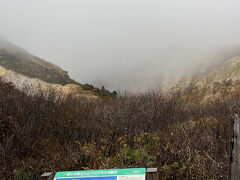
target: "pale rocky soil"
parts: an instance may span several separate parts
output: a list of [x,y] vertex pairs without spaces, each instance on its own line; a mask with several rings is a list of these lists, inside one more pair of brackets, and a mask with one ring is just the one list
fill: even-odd
[[0,67],[0,76],[7,82],[11,82],[16,88],[22,90],[28,88],[32,94],[38,93],[40,89],[44,92],[48,92],[52,90],[59,92],[67,96],[68,95],[70,94],[75,97],[84,97],[88,99],[95,99],[99,98],[90,91],[83,90],[80,86],[74,84],[70,84],[63,86],[59,84],[51,84],[36,78],[31,78],[7,69],[1,66]]

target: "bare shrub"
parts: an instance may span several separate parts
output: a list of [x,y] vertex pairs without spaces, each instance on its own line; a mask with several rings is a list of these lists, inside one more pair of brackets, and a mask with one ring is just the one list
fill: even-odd
[[21,92],[17,90],[10,84],[0,81],[0,163],[0,174],[7,178],[13,178],[13,169],[22,169],[22,162],[34,172],[39,175],[45,171],[74,170],[85,169],[141,167],[158,167],[161,171],[162,177],[169,179],[226,179],[228,169],[228,152],[230,121],[234,113],[239,113],[239,96],[234,96],[230,99],[223,101],[217,99],[207,104],[201,104],[196,101],[187,101],[182,95],[180,90],[164,96],[161,92],[154,91],[144,94],[133,96],[124,95],[117,98],[100,98],[94,101],[90,101],[86,99],[69,97],[61,98],[57,92],[48,92],[47,96],[41,92],[36,95],[26,92]]

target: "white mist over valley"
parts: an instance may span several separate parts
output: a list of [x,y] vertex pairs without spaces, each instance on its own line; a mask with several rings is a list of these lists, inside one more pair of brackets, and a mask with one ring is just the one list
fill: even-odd
[[197,1],[185,0],[181,1],[167,0],[158,1],[154,0],[145,1],[141,0],[85,0],[81,1],[75,0],[68,1],[64,0],[44,0],[40,1],[22,0],[16,1],[0,0],[0,33],[2,37],[35,55],[58,65],[68,72],[71,77],[81,83],[90,83],[100,87],[104,85],[107,89],[136,92],[145,90],[151,87],[157,87],[166,82],[175,82],[185,75],[208,65],[211,61],[228,58],[238,55],[238,49],[240,42],[239,8],[240,2],[236,0],[224,1],[225,0]]

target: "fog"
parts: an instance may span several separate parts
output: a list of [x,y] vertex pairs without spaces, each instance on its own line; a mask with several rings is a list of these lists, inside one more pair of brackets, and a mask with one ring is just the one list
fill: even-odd
[[69,72],[70,76],[81,83],[91,83],[98,86],[104,85],[108,88],[119,90],[140,91],[148,87],[156,86],[166,79],[174,80],[191,71],[198,68],[200,64],[206,63],[217,54],[221,54],[223,49],[238,46],[240,42],[240,0],[234,0],[121,0],[42,0],[38,1],[32,0],[0,0],[0,35],[35,55],[58,65]]

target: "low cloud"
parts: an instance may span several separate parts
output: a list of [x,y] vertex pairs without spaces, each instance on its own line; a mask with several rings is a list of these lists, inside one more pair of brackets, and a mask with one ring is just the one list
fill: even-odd
[[[39,1],[25,0],[12,1],[6,0],[0,0],[0,34],[10,41],[27,50],[31,53],[58,65],[67,70],[74,79],[82,83],[92,83],[99,86],[104,85],[108,88],[135,91],[140,91],[152,86],[158,86],[166,78],[173,81],[185,74],[199,68],[201,64],[205,64],[214,59],[221,59],[231,55],[237,55],[239,51],[235,47],[240,44],[240,35],[239,13],[240,2],[236,0],[199,0],[195,1],[189,0],[176,1],[172,0],[89,0],[43,0]],[[236,49],[231,52],[231,48]]]

